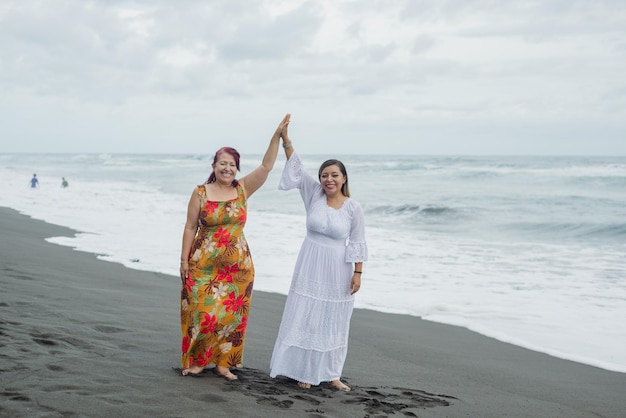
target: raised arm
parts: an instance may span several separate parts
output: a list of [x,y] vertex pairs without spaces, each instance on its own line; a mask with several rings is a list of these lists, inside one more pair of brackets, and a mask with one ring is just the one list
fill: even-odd
[[280,123],[271,138],[270,143],[262,161],[261,165],[239,180],[243,188],[247,198],[248,198],[265,183],[273,167],[277,157],[280,139],[283,130],[285,129],[289,122],[290,114],[287,114]]
[[281,137],[283,141],[283,146],[285,153],[286,158],[288,161],[294,151],[293,145],[292,142],[289,137],[288,132],[288,125],[287,125],[283,128],[282,132]]

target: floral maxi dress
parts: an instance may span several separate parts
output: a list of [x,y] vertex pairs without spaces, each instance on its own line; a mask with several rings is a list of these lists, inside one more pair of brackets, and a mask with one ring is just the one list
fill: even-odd
[[242,187],[237,185],[237,199],[217,202],[207,200],[205,186],[197,186],[197,195],[201,203],[198,230],[189,255],[189,274],[184,283],[181,294],[182,367],[214,365],[228,367],[242,367],[242,361],[246,329],[254,278],[254,268],[250,252],[243,231],[246,220],[247,210],[246,200]]

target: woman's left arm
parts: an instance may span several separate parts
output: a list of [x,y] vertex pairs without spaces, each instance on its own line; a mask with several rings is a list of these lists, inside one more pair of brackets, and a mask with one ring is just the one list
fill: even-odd
[[270,143],[262,161],[261,165],[239,180],[244,190],[247,199],[265,183],[273,167],[277,157],[282,130],[289,122],[290,114],[287,114],[279,124],[270,141]]
[[351,293],[352,294],[356,293],[360,288],[361,284],[361,279],[363,262],[356,262],[355,265],[354,271],[352,276],[350,289]]
[[361,278],[363,270],[363,264],[368,258],[368,250],[365,238],[365,223],[364,214],[362,208],[358,203],[354,202],[354,211],[352,215],[352,221],[348,247],[346,253],[346,262],[350,262],[354,263],[354,269],[351,281],[350,290],[352,294],[356,293],[361,287]]

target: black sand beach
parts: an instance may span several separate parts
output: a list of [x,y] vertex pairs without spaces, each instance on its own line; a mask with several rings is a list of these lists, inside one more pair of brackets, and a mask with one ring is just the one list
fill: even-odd
[[[199,377],[181,377],[175,369],[179,366],[180,335],[178,306],[180,281],[177,277],[128,269],[120,265],[98,260],[95,255],[44,242],[44,238],[63,235],[70,236],[76,231],[31,219],[7,208],[0,209],[0,416],[11,417],[460,417],[626,417],[626,375],[563,360],[493,340],[458,327],[442,325],[407,316],[385,314],[364,310],[354,310],[348,357],[344,370],[344,381],[354,389],[348,393],[334,391],[326,385],[303,391],[287,380],[268,378],[269,361],[285,297],[255,291],[244,360],[245,368],[236,372],[241,380],[230,383],[208,371]],[[177,262],[177,254],[172,254],[172,262]]]

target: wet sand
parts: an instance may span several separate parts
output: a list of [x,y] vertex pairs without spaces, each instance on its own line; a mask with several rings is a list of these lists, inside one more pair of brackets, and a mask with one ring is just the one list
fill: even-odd
[[[178,373],[180,338],[178,302],[180,282],[177,277],[129,269],[117,264],[98,260],[95,255],[45,242],[45,237],[74,235],[75,231],[33,219],[0,206],[0,416],[23,417],[369,417],[626,417],[626,375],[559,359],[491,339],[458,327],[443,325],[407,316],[355,310],[352,321],[349,352],[342,379],[354,389],[350,393],[338,392],[323,384],[308,390],[299,389],[288,379],[272,379],[268,377],[269,361],[284,302],[284,295],[254,292],[243,369],[234,371],[240,379],[231,383],[206,370],[200,377],[183,377]],[[177,263],[178,254],[172,254],[172,262]]]

